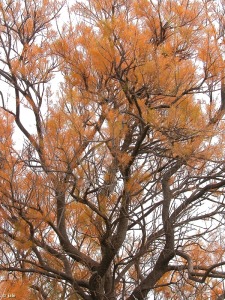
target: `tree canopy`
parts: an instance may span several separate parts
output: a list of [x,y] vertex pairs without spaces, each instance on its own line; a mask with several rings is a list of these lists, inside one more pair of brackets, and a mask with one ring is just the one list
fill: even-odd
[[[93,0],[64,2],[51,0],[0,0],[0,7],[0,115],[0,277],[5,283],[14,281],[18,289],[22,286],[31,299],[133,300],[138,299],[224,299],[225,259],[224,228],[225,202],[225,125],[224,121],[225,105],[225,20],[224,1],[202,0]],[[16,141],[22,133],[23,138],[19,145]]]

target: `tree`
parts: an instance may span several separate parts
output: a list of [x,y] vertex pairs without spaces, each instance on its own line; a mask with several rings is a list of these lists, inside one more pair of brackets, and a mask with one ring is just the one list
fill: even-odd
[[[35,299],[145,299],[154,295],[154,299],[204,299],[223,299],[225,292],[223,288],[225,258],[223,236],[225,198],[224,126],[225,98],[224,50],[225,52],[223,2],[208,1],[168,0],[86,0],[66,7],[61,1],[45,0],[1,0],[0,5],[0,38],[1,86],[0,195],[0,268],[2,278],[24,282]],[[19,131],[25,139],[19,146],[15,142]],[[59,14],[63,11],[68,17],[63,24]],[[33,126],[28,127],[28,114]]]

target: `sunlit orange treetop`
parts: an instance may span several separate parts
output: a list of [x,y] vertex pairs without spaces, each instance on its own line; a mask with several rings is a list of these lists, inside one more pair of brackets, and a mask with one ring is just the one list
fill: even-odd
[[225,294],[223,282],[225,278],[224,227],[225,197],[225,122],[225,20],[224,1],[152,0],[91,0],[83,1],[23,0],[5,0],[0,2],[0,193],[0,280],[7,283],[15,282],[13,293],[19,293],[22,284],[30,299],[95,300],[174,299],[223,299]]

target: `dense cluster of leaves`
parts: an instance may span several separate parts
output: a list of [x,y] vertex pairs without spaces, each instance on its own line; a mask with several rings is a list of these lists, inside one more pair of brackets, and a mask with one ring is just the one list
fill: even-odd
[[[225,111],[224,13],[222,1],[198,0],[97,0],[77,1],[69,6],[55,0],[0,0],[0,79],[2,83],[0,131],[0,267],[3,283],[15,282],[17,288],[22,285],[30,299],[128,299],[146,299],[154,294],[154,299],[223,299],[225,292],[223,288],[225,258],[223,237],[225,204],[225,163],[224,159],[225,127],[223,118]],[[19,147],[14,143],[20,131],[25,138]],[[64,24],[60,13],[68,15]],[[33,125],[28,127],[28,115]]]

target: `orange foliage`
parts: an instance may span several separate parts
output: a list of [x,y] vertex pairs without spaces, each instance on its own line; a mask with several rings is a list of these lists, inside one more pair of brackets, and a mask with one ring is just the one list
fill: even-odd
[[[49,299],[143,299],[154,293],[167,299],[181,299],[188,297],[198,299],[214,299],[222,292],[221,281],[225,276],[221,266],[215,265],[224,260],[224,247],[220,230],[223,225],[225,181],[225,168],[224,159],[225,139],[224,34],[224,1],[219,1],[157,0],[97,0],[77,1],[66,8],[64,1],[42,0],[1,0],[0,5],[0,59],[1,63],[0,80],[8,88],[7,92],[0,91],[0,269],[6,272],[10,271],[18,279],[21,272],[23,280],[15,282],[12,293],[17,293],[23,284],[22,298],[34,295]],[[17,129],[23,134],[24,140],[19,147],[12,142],[17,138]],[[11,288],[11,282],[5,282],[5,289]],[[32,125],[27,122],[28,110]],[[67,13],[67,18],[57,19]],[[221,242],[216,241],[220,234]],[[35,293],[29,294],[32,287]]]
[[30,300],[34,299],[32,295],[29,290],[29,282],[26,280],[5,280],[0,282],[0,289],[1,291],[0,296],[3,300],[5,298],[9,298],[21,300],[29,299]]

